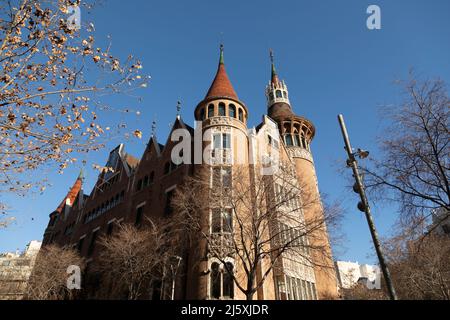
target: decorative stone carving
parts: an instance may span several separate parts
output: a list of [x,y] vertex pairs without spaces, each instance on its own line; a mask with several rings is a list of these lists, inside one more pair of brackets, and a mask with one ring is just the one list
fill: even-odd
[[308,150],[298,147],[288,147],[287,149],[288,153],[291,158],[301,158],[309,161],[313,163],[314,163],[312,155]]

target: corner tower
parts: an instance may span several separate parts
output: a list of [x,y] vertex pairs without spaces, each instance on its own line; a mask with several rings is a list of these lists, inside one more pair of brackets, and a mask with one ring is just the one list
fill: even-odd
[[[238,164],[248,164],[248,145],[247,128],[248,110],[244,103],[239,99],[230,81],[225,68],[223,44],[221,45],[218,68],[213,81],[205,97],[195,108],[194,114],[197,125],[201,123],[201,127],[203,139],[202,152],[203,160],[201,164],[195,166],[194,170],[198,172],[205,172],[211,179],[211,183],[221,185],[226,188],[230,188],[231,175]],[[188,290],[187,295],[188,299],[228,299],[232,298],[243,299],[240,295],[240,291],[224,284],[227,280],[222,274],[220,280],[222,284],[218,287],[216,282],[219,270],[224,270],[224,265],[209,254],[206,241],[200,238],[197,245],[192,246],[190,250],[190,268],[187,275],[193,280],[193,284]],[[217,234],[218,236],[227,231],[227,226],[221,223],[213,228],[212,221],[231,221],[233,209],[227,203],[219,207],[212,207],[200,213],[204,222],[201,227],[206,234]],[[232,269],[237,271],[238,267],[232,257],[228,258],[227,267]]]
[[[315,128],[311,121],[294,113],[290,104],[288,87],[285,82],[280,80],[276,70],[272,52],[270,52],[271,64],[271,78],[266,88],[268,114],[277,124],[289,156],[295,165],[297,176],[300,186],[303,190],[302,195],[303,210],[305,219],[313,224],[317,221],[323,221],[324,216],[322,203],[320,196],[315,168],[310,146],[315,134]],[[319,299],[332,299],[338,297],[336,277],[328,234],[325,224],[321,224],[319,228],[310,235],[308,240],[311,247],[317,247],[321,250],[312,250],[311,254],[314,265],[314,270],[316,281],[317,294]]]

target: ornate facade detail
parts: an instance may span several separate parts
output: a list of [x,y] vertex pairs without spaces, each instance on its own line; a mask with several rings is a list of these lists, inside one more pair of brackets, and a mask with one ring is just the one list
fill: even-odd
[[308,150],[302,148],[296,147],[289,147],[291,148],[287,148],[288,153],[291,158],[299,158],[307,160],[311,162],[312,163],[314,163],[312,155]]

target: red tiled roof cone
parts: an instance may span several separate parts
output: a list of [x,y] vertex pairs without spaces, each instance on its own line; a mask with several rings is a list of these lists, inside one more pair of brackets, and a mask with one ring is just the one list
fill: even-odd
[[220,57],[218,69],[215,77],[206,95],[205,100],[215,97],[226,97],[238,100],[238,97],[227,75],[224,63],[223,50],[223,44],[220,47]]
[[68,198],[72,206],[74,202],[79,193],[82,188],[83,175],[81,170],[80,173],[77,179],[69,191],[66,196],[55,211],[61,214],[66,202]]

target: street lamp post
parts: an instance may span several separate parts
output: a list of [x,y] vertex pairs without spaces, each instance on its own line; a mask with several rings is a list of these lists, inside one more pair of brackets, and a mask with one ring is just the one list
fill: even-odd
[[391,300],[397,300],[396,292],[392,283],[391,277],[382,252],[381,247],[371,213],[364,186],[359,172],[358,165],[355,155],[357,155],[361,158],[364,158],[368,156],[368,152],[360,149],[355,153],[351,147],[350,142],[344,120],[343,115],[339,114],[338,118],[345,144],[345,148],[348,155],[347,165],[352,168],[353,174],[355,181],[354,191],[360,195],[361,202],[358,203],[358,209],[364,212],[365,214],[374,245],[383,275],[388,289],[389,295]]

